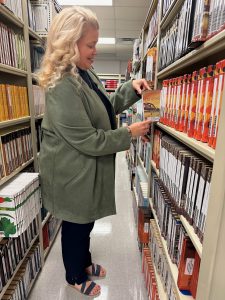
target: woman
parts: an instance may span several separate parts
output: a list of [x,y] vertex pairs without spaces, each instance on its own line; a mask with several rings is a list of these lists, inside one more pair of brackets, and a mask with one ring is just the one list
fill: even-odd
[[87,277],[93,275],[101,277],[106,276],[106,271],[102,266],[92,263],[90,250],[90,233],[96,220],[116,213],[114,191],[115,167],[115,152],[129,149],[131,137],[142,136],[148,132],[149,126],[149,121],[133,124],[128,127],[116,129],[115,114],[121,113],[141,97],[136,94],[149,87],[144,79],[129,81],[118,88],[114,94],[109,97],[97,76],[92,69],[98,40],[98,32],[99,26],[95,15],[89,10],[79,7],[64,9],[53,21],[48,35],[47,48],[39,75],[40,85],[46,88],[46,112],[42,123],[43,139],[40,154],[40,172],[43,203],[47,210],[62,220],[62,255],[68,284],[85,295],[95,296],[100,293],[100,286]]

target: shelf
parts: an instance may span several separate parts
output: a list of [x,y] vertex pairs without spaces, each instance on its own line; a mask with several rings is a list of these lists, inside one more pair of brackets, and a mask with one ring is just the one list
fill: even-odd
[[146,30],[148,28],[149,24],[150,21],[153,14],[158,3],[158,0],[152,0],[150,7],[148,11],[147,16],[144,23],[143,29]]
[[141,159],[139,154],[137,154],[137,159],[138,157],[139,164],[143,170],[145,176],[148,182],[148,174],[147,173],[144,165],[142,159]]
[[[25,27],[24,26],[24,23],[7,8],[5,7],[1,4],[0,5],[0,16],[1,16],[15,25],[21,28]],[[2,17],[1,20],[2,22]]]
[[19,173],[30,164],[32,163],[34,159],[32,158],[21,166],[19,167],[15,170],[9,175],[4,177],[1,179],[0,180],[0,186],[1,186],[11,179],[16,175]]
[[3,296],[7,290],[13,279],[16,274],[20,268],[24,261],[26,259],[29,252],[31,248],[35,242],[39,235],[36,235],[32,241],[31,242],[29,247],[24,255],[24,256],[18,264],[14,272],[12,277],[11,277],[7,283],[3,288],[0,294],[0,298],[1,300]]
[[160,24],[161,30],[167,27],[170,22],[172,21],[175,16],[179,11],[181,7],[184,2],[184,0],[174,0],[171,4],[166,13],[162,19]]
[[192,227],[188,222],[185,217],[181,216],[180,215],[180,219],[192,242],[195,247],[195,248],[201,258],[202,254],[202,244],[199,239],[195,232],[194,231],[193,225]]
[[137,206],[138,208],[138,196],[136,191],[136,187],[133,187],[133,196],[135,199]]
[[185,133],[177,131],[174,129],[160,123],[157,123],[157,126],[166,132],[180,141],[196,152],[198,153],[213,163],[215,155],[215,150],[210,147],[205,143],[203,143],[194,139],[195,138],[189,138]]
[[158,273],[155,267],[154,262],[153,263],[154,271],[156,279],[158,289],[159,299],[162,300],[168,300],[168,298],[166,293],[163,287],[163,286],[160,275]]
[[28,30],[29,32],[29,36],[40,42],[42,45],[44,41],[43,42],[43,38],[40,37],[33,29],[29,28]]
[[185,67],[189,67],[195,63],[199,62],[204,59],[208,58],[210,56],[217,54],[221,51],[221,52],[224,51],[225,47],[225,30],[222,31],[211,38],[202,45],[196,49],[190,52],[186,55],[176,61],[164,69],[160,71],[157,75],[158,79],[164,79],[168,77],[170,75],[184,69]]
[[43,119],[44,115],[45,114],[40,114],[42,115],[35,116],[35,118],[36,120],[41,119]]
[[27,76],[27,71],[21,70],[17,68],[10,66],[0,63],[0,72],[3,72],[11,74],[20,76],[25,77]]
[[[191,296],[187,296],[182,294],[178,288],[177,283],[178,273],[178,269],[176,265],[172,263],[167,249],[167,245],[166,242],[163,237],[159,234],[164,250],[166,257],[170,270],[174,283],[178,297],[178,299],[176,300],[193,300],[193,297]],[[153,207],[152,199],[150,198],[149,197],[149,201],[152,212],[154,216],[159,233],[161,232],[160,228],[158,224],[158,218],[155,211]]]
[[30,121],[30,116],[26,116],[28,117],[24,117],[17,119],[9,120],[5,121],[1,121],[0,124],[0,129],[3,128],[10,127],[8,126],[13,126],[19,124],[25,123],[29,121]]
[[158,170],[155,163],[152,159],[151,161],[151,165],[157,176],[159,177],[159,168]]
[[49,219],[51,215],[49,212],[48,212],[46,216],[42,222],[42,229],[46,223]]
[[61,226],[61,222],[60,221],[56,228],[54,235],[51,241],[49,246],[44,250],[44,259],[46,259],[48,254],[49,254],[49,252],[54,242],[58,232]]

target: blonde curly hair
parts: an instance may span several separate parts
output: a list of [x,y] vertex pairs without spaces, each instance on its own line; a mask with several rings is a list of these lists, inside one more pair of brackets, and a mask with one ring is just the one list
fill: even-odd
[[87,27],[92,26],[97,29],[99,29],[99,24],[96,15],[91,10],[77,6],[73,6],[62,10],[53,20],[48,34],[46,51],[41,64],[41,67],[37,75],[40,86],[45,88],[54,87],[57,81],[62,78],[65,73],[70,73],[76,77],[77,72],[76,66],[80,56],[77,44],[78,40],[82,37]]

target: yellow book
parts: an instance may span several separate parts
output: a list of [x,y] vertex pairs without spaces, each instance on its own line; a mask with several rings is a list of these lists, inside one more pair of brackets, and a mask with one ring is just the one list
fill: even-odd
[[0,122],[4,121],[5,119],[4,110],[3,97],[1,88],[1,84],[0,86]]
[[8,106],[7,97],[6,86],[5,84],[1,84],[0,86],[1,86],[2,95],[3,99],[4,113],[4,120],[9,120],[9,113]]

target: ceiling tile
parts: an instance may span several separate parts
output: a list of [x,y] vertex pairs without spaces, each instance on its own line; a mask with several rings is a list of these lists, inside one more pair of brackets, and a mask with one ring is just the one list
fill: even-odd
[[116,20],[118,19],[123,20],[138,21],[142,21],[142,25],[143,25],[146,17],[146,8],[144,7],[138,7],[140,8],[134,7],[130,7],[130,6],[128,7],[115,7],[115,16]]
[[123,6],[132,7],[130,6],[139,7],[149,7],[150,5],[150,0],[113,0],[113,5],[116,6]]
[[131,21],[123,20],[116,20],[116,30],[119,29],[119,30],[121,29],[130,31],[133,30],[141,32],[142,26],[143,26],[143,22],[141,21],[135,21],[129,20]]

